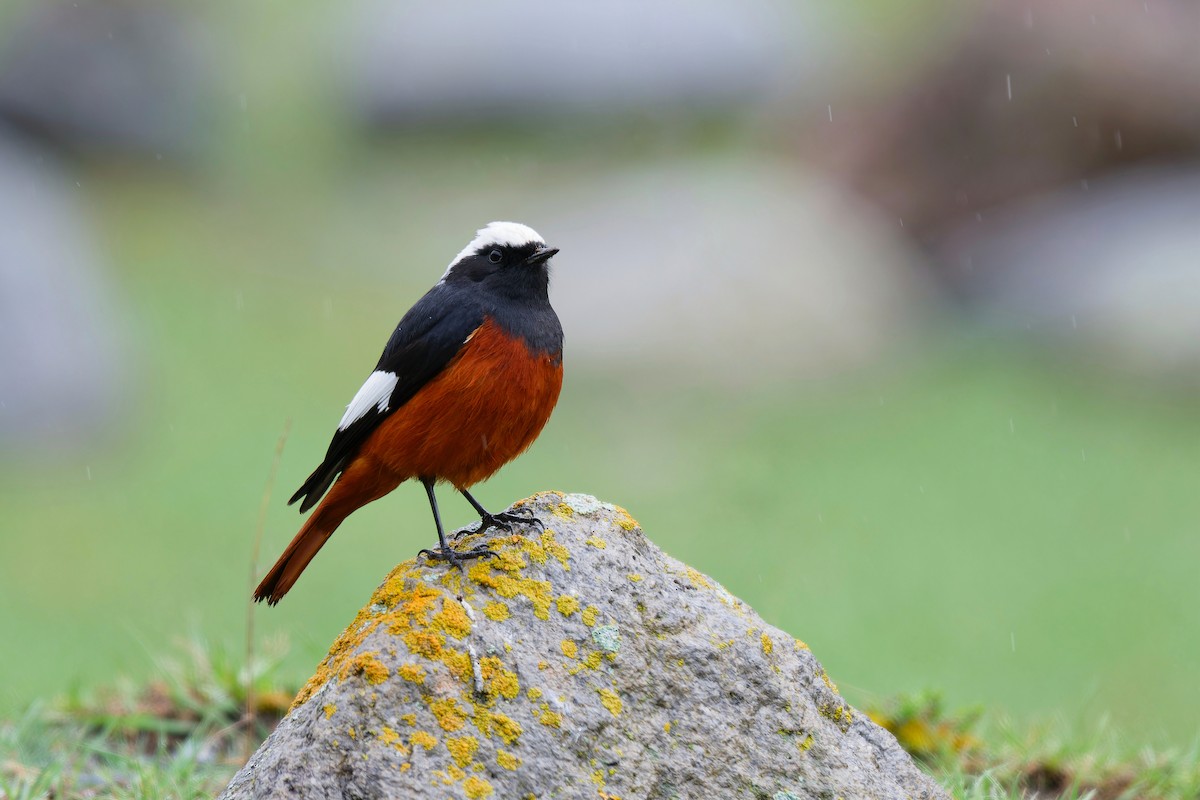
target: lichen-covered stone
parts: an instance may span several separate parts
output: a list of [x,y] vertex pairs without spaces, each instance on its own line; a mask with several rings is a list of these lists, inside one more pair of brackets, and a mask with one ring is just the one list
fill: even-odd
[[624,510],[582,495],[543,493],[525,501],[547,528],[525,527],[523,534],[465,534],[462,548],[486,544],[497,556],[458,568],[414,559],[395,568],[331,648],[287,716],[228,787],[222,798],[344,797],[529,798],[906,798],[944,799],[945,793],[912,763],[891,735],[844,702],[807,646],[764,621],[715,581],[660,552]]

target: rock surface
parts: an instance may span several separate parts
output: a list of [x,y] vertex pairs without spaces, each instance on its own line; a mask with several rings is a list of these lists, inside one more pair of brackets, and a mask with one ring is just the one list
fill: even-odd
[[544,532],[528,526],[521,535],[465,535],[466,544],[487,543],[497,556],[455,568],[414,559],[395,568],[336,642],[287,715],[221,797],[680,798],[943,798],[947,795],[909,759],[891,736],[845,702],[806,645],[766,623],[716,582],[659,551],[624,510],[583,495],[544,493],[522,502],[546,524]]

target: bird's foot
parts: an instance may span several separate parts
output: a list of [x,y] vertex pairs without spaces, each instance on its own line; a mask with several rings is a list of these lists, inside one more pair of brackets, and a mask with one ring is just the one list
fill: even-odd
[[531,509],[521,507],[516,509],[495,514],[484,514],[481,518],[480,526],[470,533],[482,533],[493,527],[512,533],[512,525],[535,525],[544,530],[544,524],[536,517]]
[[419,551],[418,556],[423,555],[432,561],[446,561],[452,566],[459,566],[468,561],[484,557],[493,557],[497,554],[485,546],[478,547],[464,551],[457,551],[447,545],[431,549],[423,549]]

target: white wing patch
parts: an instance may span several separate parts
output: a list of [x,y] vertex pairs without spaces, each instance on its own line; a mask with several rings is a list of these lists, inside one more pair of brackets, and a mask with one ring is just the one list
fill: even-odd
[[520,223],[504,221],[493,221],[483,228],[478,230],[476,236],[451,262],[442,278],[443,281],[456,264],[483,247],[496,245],[503,246],[519,246],[531,243],[545,244],[543,238],[533,229]]
[[365,415],[373,407],[382,412],[387,410],[390,397],[398,382],[398,376],[394,373],[383,371],[375,371],[367,379],[351,401],[338,427],[339,431],[345,430],[351,425]]

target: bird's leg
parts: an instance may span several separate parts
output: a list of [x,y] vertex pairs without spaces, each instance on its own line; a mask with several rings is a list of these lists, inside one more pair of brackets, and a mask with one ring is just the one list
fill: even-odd
[[523,507],[510,512],[501,512],[497,514],[491,514],[465,489],[458,490],[464,497],[481,516],[481,525],[475,532],[480,533],[491,527],[496,527],[511,533],[513,524],[535,524],[544,530],[544,525],[533,513],[531,509]]
[[453,550],[446,541],[434,490],[434,480],[422,478],[422,482],[425,487],[435,522],[439,539],[439,546],[434,549],[421,549],[417,555],[423,555],[432,560],[444,560],[455,566],[472,559],[486,556],[490,557],[496,554],[485,546],[462,552]]

